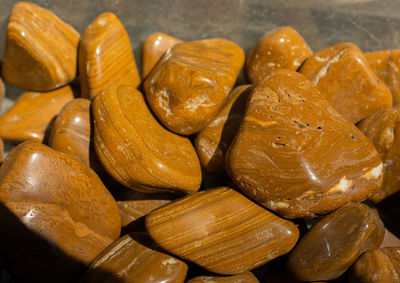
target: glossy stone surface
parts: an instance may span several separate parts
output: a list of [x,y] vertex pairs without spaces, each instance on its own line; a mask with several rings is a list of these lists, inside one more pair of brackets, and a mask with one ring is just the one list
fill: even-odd
[[352,123],[356,123],[363,119],[384,108],[392,106],[392,96],[389,89],[386,86],[376,75],[371,68],[360,49],[355,45],[351,43],[340,43],[321,50],[316,53],[308,59],[301,67],[300,72],[308,77],[318,88],[321,92],[330,102],[336,110]]
[[195,140],[195,147],[201,163],[206,170],[210,172],[221,173],[225,172],[225,155],[232,141],[235,136],[243,117],[245,110],[247,99],[251,90],[250,85],[242,85],[234,88],[228,97],[222,108],[206,127],[200,131]]
[[232,189],[221,187],[195,193],[166,205],[150,213],[146,218],[146,228],[152,238],[166,250],[178,256],[191,261],[212,272],[223,274],[237,274],[257,267],[275,258],[287,253],[294,247],[299,235],[297,227],[291,222],[278,217],[257,205]]
[[298,69],[305,59],[312,55],[312,51],[300,34],[296,30],[289,26],[285,26],[276,29],[263,36],[252,49],[246,60],[246,73],[251,83],[256,84],[264,77],[273,71],[281,68],[290,69],[295,71]]
[[37,92],[27,92],[22,95],[11,108],[0,117],[0,137],[7,141],[20,142],[28,140],[42,141],[43,139],[46,128],[50,122],[60,111],[64,106],[66,104],[74,98],[72,90],[68,85],[64,87],[50,92],[43,93]]
[[391,50],[385,50],[363,53],[371,68],[379,78],[380,80],[384,82],[391,92],[392,94],[393,105],[400,104],[400,49],[395,49]]
[[117,17],[112,13],[107,12],[100,15],[89,25],[82,36],[81,42],[79,48],[79,68],[82,97],[91,99],[107,88],[114,84],[118,85],[127,84],[136,87],[140,84],[140,79],[128,35],[124,27]]
[[185,135],[189,135],[198,132],[208,124],[217,112],[234,86],[236,78],[244,63],[244,52],[239,46],[232,42],[221,38],[214,38],[177,44],[162,57],[157,65],[145,81],[144,86],[147,100],[154,113],[167,128],[174,132]]
[[35,91],[49,91],[67,84],[75,78],[76,74],[77,49],[80,37],[79,33],[71,26],[63,21],[50,11],[32,3],[22,2],[18,2],[12,10],[7,29],[5,48],[2,65],[2,77],[8,83],[24,89]]
[[[1,250],[6,251],[8,264],[17,272],[21,272],[21,265],[25,271],[17,276],[35,277],[41,276],[44,282],[49,282],[43,278],[52,278],[54,282],[59,280],[63,281],[79,272],[76,267],[58,266],[60,256],[55,252],[59,250],[70,258],[83,264],[88,264],[104,249],[120,236],[120,218],[116,202],[95,173],[87,166],[42,144],[34,142],[26,142],[14,148],[4,161],[0,169],[0,201],[2,210],[7,209],[13,214],[0,213],[0,222],[8,232],[1,236]],[[46,244],[42,246],[31,244],[30,233],[34,233],[41,237]]]
[[141,93],[131,86],[122,86],[117,88],[111,88],[95,97],[93,104],[93,113],[95,125],[94,132],[94,143],[96,152],[107,171],[119,182],[125,186],[134,189],[139,189],[145,192],[165,191],[191,193],[199,189],[201,182],[201,172],[200,163],[193,146],[189,139],[177,135],[168,131],[159,124],[151,114]]
[[149,35],[145,40],[142,47],[142,78],[146,78],[156,64],[165,52],[170,48],[177,44],[183,41],[179,39],[160,32],[156,32]]
[[[80,282],[85,283],[94,282],[92,283],[103,282],[136,282],[157,283],[161,282],[170,283],[183,283],[185,279],[188,267],[185,263],[169,255],[156,251],[157,247],[153,245],[146,234],[138,233],[134,233],[123,236],[119,239],[101,253],[91,264],[88,270]],[[97,274],[96,270],[107,271],[108,274],[101,272]]]
[[384,167],[384,179],[383,190],[378,191],[368,198],[377,203],[400,190],[400,111],[400,106],[387,108],[376,113],[363,120],[358,126],[362,132],[366,135],[375,147],[380,155],[382,159]]
[[327,213],[352,201],[362,201],[382,186],[383,165],[378,153],[361,131],[335,111],[314,85],[305,76],[290,70],[281,69],[272,73],[266,77],[255,87],[250,95],[246,112],[238,132],[227,153],[226,165],[229,174],[238,188],[253,199],[286,218],[308,217]]
[[354,203],[341,208],[324,217],[309,230],[303,237],[290,255],[287,264],[288,268],[296,278],[302,281],[308,281],[331,280],[337,278],[347,270],[357,259],[364,252],[378,248],[382,241],[384,236],[384,226],[376,211],[371,209],[366,205],[359,203]]
[[191,279],[186,282],[187,283],[203,283],[207,282],[212,283],[259,283],[258,279],[250,272],[246,272],[244,273],[232,276],[223,277],[215,276],[199,276]]

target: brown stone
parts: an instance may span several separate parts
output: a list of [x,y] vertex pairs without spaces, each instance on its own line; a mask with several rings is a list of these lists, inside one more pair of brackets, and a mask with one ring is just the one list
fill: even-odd
[[139,189],[145,192],[165,191],[191,193],[199,189],[201,182],[201,167],[195,150],[189,139],[179,136],[164,129],[151,114],[141,93],[131,86],[111,87],[98,95],[93,102],[93,113],[95,125],[94,132],[94,143],[96,152],[107,171],[119,182],[125,186],[134,189]]
[[235,136],[244,114],[247,99],[251,90],[250,85],[236,86],[228,97],[222,108],[218,113],[204,129],[200,131],[195,140],[195,147],[201,163],[208,172],[221,173],[225,172],[225,155],[228,148]]
[[354,203],[341,208],[326,216],[313,226],[304,236],[289,256],[287,264],[289,270],[298,280],[306,281],[332,280],[343,274],[357,259],[362,253],[379,247],[384,237],[384,226],[376,211],[371,209],[366,205],[359,203]]
[[91,264],[88,270],[80,282],[82,283],[119,282],[140,282],[157,283],[161,282],[170,283],[183,283],[185,279],[188,267],[185,263],[176,258],[158,251],[156,246],[152,243],[146,234],[138,233],[133,233],[124,236],[116,241],[99,255]]
[[309,217],[318,214],[325,214],[352,201],[362,201],[382,186],[383,165],[377,151],[364,135],[353,125],[336,112],[313,84],[305,76],[290,70],[281,69],[272,73],[266,77],[255,87],[250,95],[246,112],[238,132],[227,153],[226,165],[230,176],[236,185],[246,194],[263,205],[287,218]]
[[27,92],[22,95],[11,108],[0,117],[0,138],[10,141],[16,142],[20,142],[28,140],[42,141],[43,139],[46,128],[50,122],[68,102],[74,99],[72,89],[68,86],[49,92],[44,93],[34,92]]
[[168,51],[164,55],[145,81],[144,86],[147,100],[154,113],[167,128],[174,132],[185,135],[189,135],[198,132],[208,124],[217,112],[234,86],[236,78],[244,62],[244,51],[237,45],[230,41],[219,38],[215,38],[177,44]]
[[157,33],[153,33],[146,38],[143,44],[142,51],[142,77],[145,79],[162,56],[167,50],[171,48],[178,43],[184,42],[181,40],[176,38],[160,32],[155,32]]
[[312,51],[305,41],[297,31],[291,27],[285,26],[274,30],[262,37],[253,48],[246,59],[246,72],[249,79],[253,84],[257,83],[264,77],[270,73],[280,68],[290,69],[296,71],[306,58],[312,55]]
[[397,236],[392,233],[386,228],[385,227],[385,231],[384,238],[380,246],[380,248],[391,247],[400,247],[400,240]]
[[191,261],[212,272],[223,274],[237,274],[258,267],[271,260],[289,252],[294,247],[299,235],[297,227],[291,222],[278,217],[249,200],[234,190],[225,187],[221,187],[195,193],[166,205],[152,212],[146,216],[146,228],[152,238],[166,250],[180,257]]
[[349,274],[349,282],[354,282],[379,283],[383,282],[388,283],[400,283],[400,248],[396,248],[386,248],[369,251],[363,254],[356,262],[352,267]]
[[80,37],[79,33],[71,26],[63,21],[51,12],[35,4],[24,2],[18,2],[12,10],[7,29],[4,55],[2,65],[2,75],[4,80],[8,83],[24,89],[35,91],[48,91],[65,85],[74,79],[76,74],[77,49]]
[[100,15],[89,25],[82,36],[81,42],[79,48],[79,68],[82,97],[91,99],[97,95],[103,90],[114,84],[118,85],[127,84],[136,87],[140,84],[140,79],[128,35],[124,27],[117,17],[112,13],[107,12]]
[[1,107],[2,106],[6,91],[5,86],[2,79],[0,77],[0,109]]
[[306,75],[329,101],[337,111],[352,123],[356,123],[382,109],[392,106],[392,96],[389,89],[385,85],[375,74],[368,63],[360,49],[355,45],[351,43],[340,43],[319,51],[306,60],[299,72]]
[[223,277],[219,276],[199,276],[187,281],[186,283],[207,283],[205,282],[214,283],[259,283],[258,279],[250,272],[246,272],[244,273],[232,276]]

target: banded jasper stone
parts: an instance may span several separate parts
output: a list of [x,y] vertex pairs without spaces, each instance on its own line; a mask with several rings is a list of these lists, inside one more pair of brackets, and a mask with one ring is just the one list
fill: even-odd
[[238,132],[228,151],[226,158],[226,167],[231,178],[240,190],[253,199],[286,218],[312,217],[318,214],[325,214],[352,201],[362,201],[382,186],[383,166],[377,151],[361,131],[335,111],[309,79],[294,71],[281,69],[265,77],[253,90],[249,98],[246,112]]
[[357,259],[364,252],[378,248],[382,241],[384,236],[384,226],[377,212],[371,209],[366,205],[359,203],[355,203],[341,208],[324,217],[307,232],[290,255],[287,264],[289,270],[298,280],[308,281],[332,280],[343,274]]
[[24,89],[35,91],[48,91],[65,85],[74,79],[76,75],[77,50],[80,37],[79,33],[71,26],[63,21],[51,12],[37,5],[26,2],[18,2],[12,10],[7,29],[5,48],[2,65],[2,77],[8,83]]
[[375,74],[368,63],[360,49],[355,45],[351,43],[340,43],[319,51],[309,58],[301,67],[300,72],[310,79],[326,97],[336,110],[347,119],[354,124],[380,110],[392,106],[392,96],[389,89],[386,86]]
[[79,48],[79,67],[82,97],[92,99],[102,91],[114,84],[119,85],[127,84],[136,88],[140,83],[140,79],[130,42],[128,35],[124,27],[117,17],[112,13],[107,12],[100,15],[89,25],[83,34]]
[[246,72],[249,79],[253,84],[258,83],[263,77],[280,68],[290,69],[295,71],[298,69],[305,59],[312,55],[312,51],[305,41],[297,31],[291,27],[285,26],[272,31],[261,38],[251,51],[246,60]]
[[212,272],[223,274],[237,274],[258,267],[275,258],[287,253],[294,247],[299,235],[297,227],[291,222],[278,217],[247,199],[239,193],[229,188],[221,187],[195,193],[166,205],[150,213],[146,218],[146,228],[152,238],[166,250],[180,257],[191,261]]
[[170,48],[177,44],[182,42],[182,40],[176,38],[160,32],[155,32],[157,33],[153,33],[147,37],[143,44],[142,51],[142,78],[146,78],[156,64],[165,52]]
[[164,55],[145,81],[144,86],[148,103],[159,120],[170,130],[179,134],[188,135],[198,132],[208,124],[217,112],[234,86],[236,78],[244,62],[244,51],[237,44],[224,39],[215,38],[177,44],[168,51]]
[[223,277],[217,276],[199,276],[191,279],[186,282],[189,283],[239,283],[259,283],[258,279],[250,272],[244,272],[244,273],[232,276]]

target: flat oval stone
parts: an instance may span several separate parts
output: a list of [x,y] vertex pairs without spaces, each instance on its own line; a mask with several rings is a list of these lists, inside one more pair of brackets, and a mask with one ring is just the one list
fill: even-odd
[[392,247],[390,248],[376,249],[365,253],[357,260],[350,270],[349,277],[349,282],[357,282],[378,283],[382,282],[391,283],[396,283],[400,282],[400,247]]
[[151,114],[141,93],[131,86],[123,86],[110,88],[98,95],[93,102],[93,113],[95,125],[94,130],[94,143],[96,152],[100,160],[108,172],[119,182],[125,186],[134,189],[139,189],[145,192],[165,191],[191,193],[199,189],[201,182],[201,167],[195,150],[189,139],[180,136],[170,132],[161,126]]
[[357,259],[362,253],[379,247],[384,237],[384,226],[378,214],[375,210],[371,210],[368,206],[360,203],[354,203],[341,208],[324,217],[307,232],[289,256],[287,264],[289,270],[298,280],[305,281],[332,280],[343,274]]
[[186,282],[187,283],[239,283],[259,283],[258,279],[250,272],[244,272],[244,273],[232,276],[223,277],[217,276],[199,276],[191,279]]
[[162,56],[167,50],[171,48],[178,43],[184,42],[182,40],[160,32],[156,32],[149,35],[145,40],[143,44],[142,51],[142,77],[145,79]]
[[162,282],[169,283],[183,283],[185,279],[188,268],[186,264],[178,259],[158,251],[156,246],[152,244],[147,235],[142,233],[133,233],[124,236],[117,240],[100,254],[91,264],[88,270],[80,281],[81,283],[100,282],[140,282],[157,283]]
[[[69,281],[80,271],[76,266],[59,266],[62,257],[57,250],[74,261],[83,264],[88,264],[104,249],[120,236],[120,218],[116,202],[95,173],[88,166],[77,161],[42,144],[34,142],[26,142],[14,148],[4,161],[0,169],[0,201],[2,210],[6,209],[9,213],[0,213],[0,223],[7,233],[2,233],[1,240],[1,249],[7,251],[8,260],[15,272],[20,273],[22,265],[24,273],[16,275],[30,278],[42,278],[41,282]],[[32,240],[32,233],[38,236],[46,243],[39,245]]]
[[392,96],[389,89],[386,86],[375,74],[368,63],[360,49],[355,45],[351,43],[340,43],[321,50],[316,53],[304,62],[299,72],[308,77],[326,97],[337,111],[352,123],[356,123],[363,119],[384,108],[392,106]]
[[294,247],[299,235],[297,227],[291,222],[278,217],[257,205],[231,188],[221,187],[195,193],[168,204],[152,212],[146,216],[146,228],[152,238],[166,250],[180,257],[191,261],[212,272],[223,274],[237,274],[260,266],[271,260],[289,252]]
[[6,111],[0,118],[0,137],[5,140],[16,142],[20,142],[28,140],[38,141],[42,141],[47,127],[51,121],[69,101],[73,100],[74,96],[72,90],[68,85],[64,87],[50,92],[43,93],[39,92],[27,92],[20,96],[13,106]]
[[198,132],[208,124],[222,105],[233,87],[238,74],[244,63],[244,51],[239,46],[232,42],[221,38],[215,38],[189,42],[179,43],[167,51],[145,81],[144,86],[148,103],[157,117],[168,129],[179,134],[188,135]]
[[124,27],[117,17],[112,13],[108,12],[100,15],[89,25],[82,36],[81,42],[79,48],[79,68],[82,97],[91,99],[113,84],[121,85],[126,84],[136,87],[140,84],[140,79],[135,60],[128,35]]
[[362,132],[366,135],[375,147],[380,155],[382,159],[384,167],[384,179],[383,190],[378,191],[368,198],[374,202],[377,203],[400,190],[400,178],[399,180],[400,169],[400,106],[389,108],[387,108],[376,113],[363,120],[358,126]]
[[48,91],[65,85],[70,82],[75,78],[76,74],[77,49],[80,38],[80,34],[71,26],[63,21],[50,11],[32,3],[24,2],[18,2],[14,6],[8,23],[2,67],[2,77],[7,83],[27,90],[38,91]]
[[274,30],[263,36],[252,49],[246,60],[246,73],[251,83],[256,84],[264,77],[270,73],[280,68],[290,69],[296,71],[303,62],[306,59],[312,55],[312,51],[300,34],[296,30],[289,26],[285,26]]
[[228,97],[221,109],[206,127],[199,132],[195,139],[195,147],[201,163],[206,170],[210,172],[221,173],[225,172],[225,156],[229,146],[235,136],[243,117],[248,96],[251,90],[250,85],[243,85],[235,87]]
[[282,69],[272,73],[266,77],[255,87],[250,95],[246,112],[238,132],[227,153],[226,164],[229,175],[238,188],[247,195],[261,204],[287,218],[313,217],[317,214],[325,214],[352,201],[362,201],[382,186],[383,167],[382,162],[376,150],[366,137],[356,127],[335,111],[314,85],[304,76],[294,71]]

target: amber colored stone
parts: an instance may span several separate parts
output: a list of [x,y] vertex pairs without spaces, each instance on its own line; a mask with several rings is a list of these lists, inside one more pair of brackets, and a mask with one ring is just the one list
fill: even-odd
[[379,247],[384,237],[384,226],[376,211],[371,209],[366,205],[359,203],[354,203],[341,208],[324,217],[317,223],[305,234],[296,247],[289,256],[287,265],[291,273],[299,280],[304,281],[332,280],[343,274],[357,259],[364,252],[375,249]]
[[251,83],[256,84],[264,77],[270,73],[280,68],[290,69],[296,71],[306,58],[312,55],[312,51],[305,41],[297,31],[291,27],[285,26],[274,30],[261,38],[253,48],[246,59],[246,73]]
[[186,283],[238,283],[259,283],[258,279],[250,272],[244,272],[246,273],[239,274],[232,276],[223,277],[217,276],[200,276],[193,278],[190,280],[186,281]]
[[152,238],[166,250],[182,258],[192,261],[210,271],[222,274],[237,274],[260,266],[271,260],[289,252],[294,247],[299,235],[297,227],[291,222],[278,217],[254,203],[230,188],[222,187],[195,193],[168,204],[152,212],[146,216],[146,228]]
[[[23,265],[23,276],[34,277],[52,278],[52,282],[65,281],[64,277],[69,278],[79,270],[57,266],[60,256],[56,254],[57,249],[72,259],[87,265],[104,249],[120,236],[120,218],[116,202],[95,173],[88,166],[77,161],[42,144],[35,142],[25,142],[12,150],[4,161],[0,169],[0,201],[2,209],[7,208],[12,214],[0,213],[0,222],[7,233],[1,236],[1,249],[7,250],[8,258],[16,271],[20,272]],[[31,244],[30,235],[22,229],[21,225],[42,238],[48,244],[41,246]],[[62,274],[56,271],[62,269]],[[41,282],[50,282],[45,279]]]
[[361,131],[335,111],[314,85],[304,76],[294,71],[282,69],[272,73],[266,77],[252,90],[244,118],[237,134],[228,151],[226,161],[227,171],[238,188],[253,199],[286,218],[308,217],[327,213],[352,201],[362,201],[382,186],[383,165],[378,153]]
[[134,189],[139,189],[145,192],[167,191],[189,193],[197,191],[201,183],[201,167],[195,150],[189,139],[179,136],[164,129],[151,114],[141,93],[131,86],[123,86],[110,88],[98,95],[93,102],[93,113],[95,125],[94,132],[94,144],[97,155],[108,172],[119,182],[125,186]]
[[2,79],[0,77],[0,108],[1,108],[5,95],[6,89],[5,91],[5,86]]
[[351,43],[340,43],[321,50],[316,53],[306,60],[299,72],[306,75],[330,102],[336,110],[352,123],[356,123],[363,119],[384,108],[392,106],[392,96],[389,89],[386,86],[375,74],[368,63],[360,49],[355,45]]
[[43,139],[46,128],[50,122],[68,102],[74,99],[72,89],[68,86],[49,92],[44,93],[36,92],[27,92],[22,95],[11,108],[0,117],[0,138],[1,138],[15,142],[20,142],[28,140],[42,141]]
[[393,105],[400,104],[400,49],[393,50],[386,50],[363,53],[371,68],[379,78],[381,80],[384,82],[391,92],[392,94]]
[[80,37],[79,33],[71,26],[63,21],[51,12],[35,4],[24,2],[19,2],[13,7],[7,28],[4,55],[2,65],[2,77],[8,83],[24,89],[35,91],[49,91],[67,84],[75,78],[77,66],[77,50]]
[[146,234],[142,233],[133,233],[124,236],[116,241],[99,255],[91,264],[88,270],[80,282],[82,283],[115,282],[136,282],[157,283],[162,282],[169,283],[183,283],[185,279],[188,268],[186,264],[178,259],[164,253],[157,251],[157,245],[154,245]]
[[225,155],[228,148],[235,136],[244,114],[247,99],[251,90],[250,85],[242,85],[234,88],[221,109],[218,113],[205,128],[200,131],[195,140],[195,147],[201,163],[208,172],[221,173],[225,172]]
[[107,12],[100,15],[89,25],[82,36],[81,42],[79,48],[79,68],[81,87],[81,95],[85,98],[93,98],[103,90],[109,87],[113,84],[121,85],[126,84],[136,87],[140,84],[140,79],[135,60],[128,35],[124,27],[117,17],[112,13]]
[[237,76],[244,63],[244,52],[239,46],[232,42],[224,39],[215,38],[177,44],[168,51],[164,55],[145,81],[144,86],[147,100],[154,113],[165,126],[172,131],[180,134],[187,135],[198,132],[208,124],[222,105],[233,87]]
[[162,56],[167,50],[171,48],[178,43],[184,42],[179,39],[160,32],[155,32],[157,33],[153,33],[146,38],[143,44],[142,51],[142,77],[145,79]]

